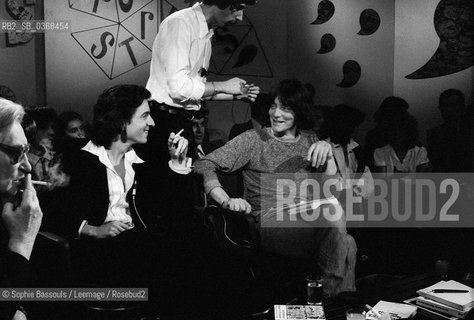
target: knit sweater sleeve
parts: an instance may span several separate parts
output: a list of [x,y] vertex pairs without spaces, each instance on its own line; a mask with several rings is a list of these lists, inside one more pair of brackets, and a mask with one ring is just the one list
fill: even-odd
[[250,161],[253,153],[257,152],[260,139],[255,130],[251,130],[241,134],[228,142],[220,148],[214,151],[202,159],[198,160],[195,164],[195,172],[203,177],[204,189],[207,194],[213,189],[221,186],[217,176],[217,172],[224,172],[226,173],[233,172],[247,165]]

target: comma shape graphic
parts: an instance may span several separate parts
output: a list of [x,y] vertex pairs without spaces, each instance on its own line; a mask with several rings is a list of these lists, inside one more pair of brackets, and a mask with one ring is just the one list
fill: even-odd
[[378,29],[380,25],[380,17],[378,13],[374,10],[372,9],[365,9],[367,10],[363,10],[360,16],[359,21],[361,27],[360,31],[356,34],[363,35],[370,35],[376,32]]
[[334,5],[331,1],[327,0],[323,0],[319,3],[318,8],[318,15],[316,19],[311,23],[315,25],[322,24],[330,20],[334,14],[335,10],[335,6]]
[[335,37],[331,34],[329,33],[327,33],[323,35],[321,39],[321,47],[317,52],[317,53],[322,54],[328,53],[334,50],[334,49],[336,45],[336,41]]
[[343,79],[337,86],[344,88],[348,88],[353,86],[359,81],[361,74],[361,69],[360,64],[353,60],[349,60],[344,63],[343,68]]
[[243,20],[237,24],[216,30],[213,46],[212,54],[209,72],[218,75],[230,75],[251,76],[269,78],[273,78],[273,72],[257,32],[253,24],[245,14]]
[[443,0],[439,2],[434,14],[434,26],[440,41],[437,49],[433,55],[424,65],[414,72],[406,76],[407,79],[423,79],[443,76],[459,72],[473,66],[474,62],[474,0]]
[[256,56],[258,53],[258,48],[254,45],[248,45],[243,48],[239,54],[238,59],[238,61],[234,64],[232,68],[236,68],[241,67],[248,64],[253,61]]

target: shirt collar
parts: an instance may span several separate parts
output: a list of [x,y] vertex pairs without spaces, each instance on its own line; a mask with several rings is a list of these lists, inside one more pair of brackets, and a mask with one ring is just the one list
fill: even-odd
[[[108,157],[107,152],[104,146],[99,146],[95,145],[92,141],[89,141],[87,145],[82,148],[82,150],[86,151],[98,157],[100,162],[105,165],[105,166],[110,168],[113,169],[113,166],[110,161]],[[130,149],[125,155],[125,160],[130,163],[132,164],[137,163],[143,163],[144,161],[137,156],[136,152],[132,149]]]
[[213,29],[209,29],[203,12],[201,7],[201,3],[199,1],[198,3],[194,4],[192,8],[192,9],[195,13],[199,23],[199,35],[201,39],[207,36],[212,37],[214,31]]
[[205,154],[203,148],[202,149],[202,144],[199,145],[195,148],[202,153],[204,155]]

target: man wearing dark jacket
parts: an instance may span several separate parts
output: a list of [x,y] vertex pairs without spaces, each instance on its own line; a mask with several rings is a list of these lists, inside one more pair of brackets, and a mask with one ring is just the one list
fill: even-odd
[[[0,223],[0,288],[25,287],[32,287],[35,279],[35,273],[29,261],[42,218],[42,213],[36,193],[31,182],[31,168],[26,155],[28,148],[27,140],[21,126],[21,122],[24,112],[21,106],[5,99],[0,99],[0,203],[2,209]],[[8,302],[0,301],[0,319],[25,319],[24,310],[18,301]],[[19,190],[24,187],[24,192]]]

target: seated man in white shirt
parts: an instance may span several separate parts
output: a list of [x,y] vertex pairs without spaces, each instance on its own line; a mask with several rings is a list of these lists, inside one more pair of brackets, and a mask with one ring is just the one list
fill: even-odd
[[[136,176],[143,161],[138,157],[133,149],[133,145],[146,143],[150,127],[155,125],[151,117],[148,101],[150,94],[144,87],[133,85],[119,85],[106,90],[99,98],[94,108],[91,140],[77,155],[77,165],[71,171],[71,185],[66,204],[64,231],[69,238],[80,238],[72,243],[78,246],[73,253],[77,260],[75,266],[84,271],[84,275],[93,281],[101,281],[111,285],[126,284],[131,285],[148,284],[155,262],[149,255],[162,251],[155,239],[156,235],[153,231],[157,222],[158,213],[152,212],[145,206],[140,206],[141,202],[136,201],[142,194]],[[187,139],[173,133],[168,137],[169,154],[171,158],[168,169],[169,181],[156,181],[168,185],[169,189],[177,190],[181,179],[186,179],[191,170],[186,164]],[[172,182],[176,182],[176,188],[172,189]]]

